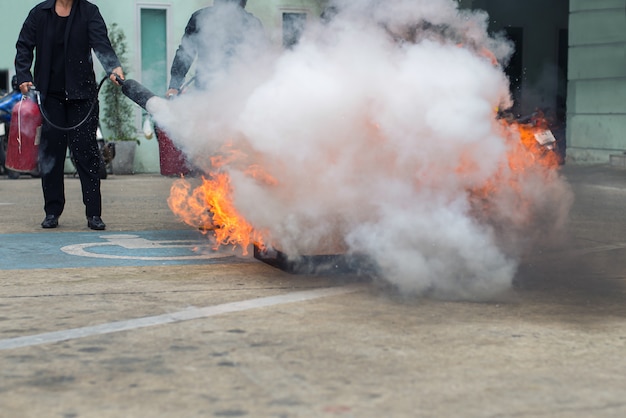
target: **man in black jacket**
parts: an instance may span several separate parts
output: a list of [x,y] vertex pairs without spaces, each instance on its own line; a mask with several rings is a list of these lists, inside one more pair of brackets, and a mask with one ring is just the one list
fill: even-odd
[[209,89],[214,77],[219,71],[227,70],[230,60],[238,54],[241,47],[255,45],[259,46],[265,44],[265,34],[260,20],[244,9],[248,0],[214,0],[214,6],[201,9],[195,12],[191,17],[188,23],[171,67],[171,81],[166,96],[177,95],[184,83],[186,75],[196,59],[195,86],[200,89]]
[[[106,25],[97,7],[86,0],[46,0],[33,8],[24,22],[16,46],[17,51],[15,62],[17,82],[25,95],[34,84],[41,95],[42,109],[45,116],[41,137],[39,156],[44,202],[45,218],[41,225],[45,228],[56,228],[65,205],[64,180],[64,167],[68,145],[73,155],[80,180],[88,227],[95,230],[103,230],[106,226],[100,217],[102,212],[99,169],[101,162],[96,136],[99,114],[97,87],[91,54],[93,50],[113,82],[117,84],[115,75],[123,79],[124,75],[120,62],[109,40]],[[34,79],[31,72],[35,52]],[[75,127],[86,118],[85,124]],[[58,128],[76,127],[70,130]]]

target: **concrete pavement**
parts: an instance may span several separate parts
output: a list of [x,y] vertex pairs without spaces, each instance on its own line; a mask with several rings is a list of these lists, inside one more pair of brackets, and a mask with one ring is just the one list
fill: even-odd
[[0,417],[607,417],[626,417],[626,170],[603,166],[566,166],[562,168],[576,195],[568,227],[569,241],[558,248],[529,254],[523,261],[511,294],[499,302],[475,303],[408,300],[388,292],[384,285],[349,276],[301,276],[284,273],[248,256],[229,251],[211,252],[205,237],[180,223],[167,208],[166,200],[172,179],[159,176],[112,176],[103,182],[105,232],[86,229],[77,179],[66,179],[68,203],[58,229],[46,232],[39,227],[42,215],[39,179],[0,180]]

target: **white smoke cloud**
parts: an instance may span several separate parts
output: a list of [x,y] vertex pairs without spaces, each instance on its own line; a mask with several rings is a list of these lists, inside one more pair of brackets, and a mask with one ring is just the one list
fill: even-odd
[[[459,10],[453,0],[337,1],[339,12],[329,23],[310,23],[298,45],[288,52],[265,51],[253,59],[243,56],[210,91],[187,94],[153,116],[198,166],[210,171],[210,158],[228,142],[247,153],[246,165],[228,164],[237,209],[256,228],[266,232],[268,242],[291,257],[338,252],[365,254],[377,265],[381,276],[405,293],[448,298],[483,299],[494,297],[511,287],[522,245],[528,245],[531,214],[539,212],[554,220],[548,227],[562,226],[572,198],[562,178],[539,169],[523,178],[524,185],[488,195],[488,211],[476,202],[471,191],[482,188],[497,175],[500,180],[515,176],[506,169],[510,140],[495,119],[495,108],[509,106],[508,81],[500,67],[495,67],[485,48],[504,61],[511,52],[510,46],[487,35],[485,14]],[[244,173],[249,163],[259,165],[278,182],[270,186]]]

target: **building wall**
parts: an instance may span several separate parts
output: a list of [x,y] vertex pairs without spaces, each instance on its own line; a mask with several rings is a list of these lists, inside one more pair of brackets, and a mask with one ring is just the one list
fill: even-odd
[[[609,155],[624,152],[626,145],[624,134],[626,126],[626,0],[569,0],[569,13],[563,18],[562,9],[567,6],[567,0],[458,0],[462,7],[484,9],[490,14],[490,28],[497,31],[508,26],[524,26],[524,75],[521,99],[523,113],[537,107],[555,106],[559,74],[556,65],[558,29],[569,28],[569,49],[567,87],[567,162],[580,163],[608,162]],[[141,81],[141,75],[135,72],[141,68],[140,54],[139,11],[141,7],[165,8],[167,12],[167,57],[170,64],[189,17],[194,10],[212,4],[211,0],[91,0],[99,6],[107,24],[117,23],[124,29],[129,41],[131,61],[129,75]],[[305,12],[308,19],[317,18],[323,7],[325,0],[249,0],[247,9],[261,19],[272,40],[279,45],[282,39],[282,12]],[[0,70],[6,70],[10,77],[14,72],[15,41],[27,12],[41,0],[0,0],[0,6],[5,18],[0,30]],[[158,172],[158,151],[156,141],[143,140],[136,158],[136,172]],[[137,129],[140,136],[141,112],[137,109]]]
[[626,25],[625,0],[571,0],[569,17],[570,29],[568,111],[568,160],[579,163],[608,163],[610,154],[622,154],[626,149]]

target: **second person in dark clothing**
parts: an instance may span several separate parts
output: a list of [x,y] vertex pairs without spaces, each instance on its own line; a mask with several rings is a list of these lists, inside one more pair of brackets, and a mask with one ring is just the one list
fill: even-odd
[[[119,60],[110,43],[106,26],[97,6],[86,0],[46,0],[33,8],[24,22],[16,46],[17,51],[15,61],[17,81],[23,94],[27,93],[34,84],[41,95],[43,111],[49,122],[45,120],[42,129],[39,160],[42,178],[45,218],[41,225],[44,228],[56,228],[65,205],[64,168],[68,145],[74,157],[80,181],[88,228],[102,231],[106,226],[100,217],[102,211],[99,168],[101,163],[96,136],[99,115],[98,110],[97,85],[93,66],[92,49],[114,83],[118,84],[115,74],[124,80],[124,74]],[[73,127],[88,116],[86,122],[72,130],[58,129],[58,127]],[[34,77],[31,71],[35,54]]]
[[195,60],[196,69],[195,86],[199,89],[204,90],[210,88],[214,77],[219,72],[227,69],[231,60],[239,53],[242,47],[254,45],[265,45],[265,34],[260,20],[244,9],[248,0],[214,0],[214,6],[201,9],[195,12],[191,17],[188,23],[171,67],[171,81],[166,96],[177,95],[184,83],[186,76]]

